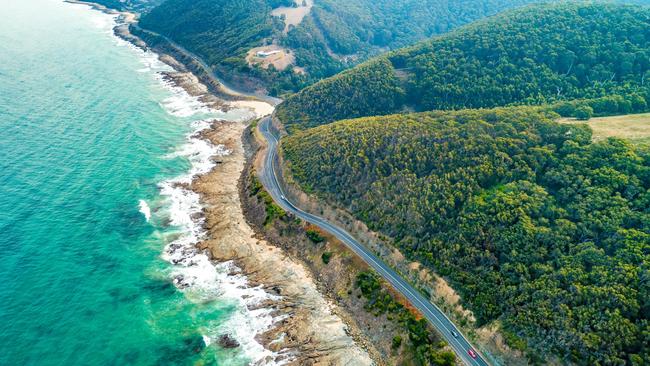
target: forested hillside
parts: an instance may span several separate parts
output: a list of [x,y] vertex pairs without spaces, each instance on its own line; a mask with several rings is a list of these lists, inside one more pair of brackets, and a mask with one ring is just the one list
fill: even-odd
[[96,0],[92,2],[95,3],[100,4],[110,8],[120,10],[128,10],[140,12],[147,11],[161,4],[165,0]]
[[386,51],[409,45],[436,34],[440,34],[483,17],[495,14],[505,9],[530,3],[536,0],[477,0],[455,1],[425,0],[360,0],[356,1],[334,0],[315,0],[314,9],[306,20],[288,34],[285,44],[296,50],[299,64],[307,68],[314,80],[329,76],[342,69],[366,58]]
[[[265,39],[280,33],[284,26],[280,19],[271,16],[270,12],[274,7],[291,4],[293,0],[198,0],[194,1],[182,0],[168,0],[142,17],[139,24],[140,27],[162,34],[203,59],[209,65],[225,76],[247,66],[244,60],[246,52],[252,48],[261,45]],[[259,77],[270,76],[261,71]]]
[[592,144],[589,127],[554,123],[555,114],[536,107],[515,107],[490,110],[472,110],[395,115],[344,121],[302,131],[283,139],[282,151],[294,176],[304,189],[345,206],[372,229],[389,236],[408,257],[420,261],[448,278],[482,325],[500,319],[505,337],[512,347],[525,350],[532,360],[541,363],[548,354],[582,365],[650,365],[650,154],[617,139]]
[[[269,86],[270,93],[277,94],[288,91],[295,91],[324,77],[330,76],[373,55],[407,45],[508,8],[529,3],[536,0],[475,0],[455,1],[425,0],[356,0],[315,0],[313,8],[298,26],[292,27],[287,34],[283,34],[284,23],[280,18],[271,16],[271,10],[280,6],[292,6],[293,0],[169,0],[142,17],[141,27],[163,34],[199,56],[226,77],[231,73],[244,74],[258,79]],[[245,53],[252,48],[272,41],[295,52],[295,64],[305,70],[306,74],[297,73],[291,68],[279,72],[250,67],[245,61]]]
[[[357,100],[370,100],[378,93],[390,103],[380,113],[397,112],[405,108],[419,110],[454,109],[501,106],[512,104],[544,104],[563,100],[586,99],[618,95],[631,101],[642,97],[646,103],[650,98],[650,7],[586,3],[553,5],[534,5],[515,10],[480,21],[408,48],[371,60],[366,64],[316,84],[289,98],[278,109],[278,115],[291,129],[299,129],[318,125],[336,120],[377,114],[377,107],[365,108],[355,105]],[[400,89],[391,82],[386,90],[377,90],[374,80],[400,80]],[[351,91],[342,86],[341,78],[354,79],[360,87]],[[383,76],[367,72],[380,68],[375,64],[381,64]]]

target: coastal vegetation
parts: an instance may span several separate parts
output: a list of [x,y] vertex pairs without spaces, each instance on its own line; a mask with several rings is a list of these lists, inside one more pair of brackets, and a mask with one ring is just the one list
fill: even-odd
[[321,256],[321,258],[324,264],[329,264],[332,258],[333,254],[332,252],[324,252]]
[[[367,114],[374,115],[386,114],[398,108],[404,99],[405,94],[398,79],[391,72],[392,68],[389,61],[385,60],[362,65],[356,69],[343,72],[330,80],[327,84],[318,83],[309,88],[309,93],[298,93],[291,97],[278,108],[277,114],[289,131],[295,128],[303,128],[317,126],[319,120],[311,117],[311,115],[327,115],[329,120],[352,118]],[[335,98],[341,101],[337,109],[331,109],[332,90],[336,90],[339,95]],[[346,100],[341,99],[342,94],[347,96]]]
[[271,195],[268,193],[259,180],[254,174],[249,175],[250,183],[250,189],[249,193],[252,197],[256,197],[258,201],[264,203],[265,212],[266,216],[265,215],[264,225],[267,225],[271,223],[276,219],[281,219],[286,216],[286,212],[279,206],[275,203]]
[[[241,1],[209,0],[188,1],[184,0],[168,0],[142,17],[139,23],[140,27],[163,35],[198,56],[212,68],[220,72],[221,76],[231,79],[238,71],[246,71],[248,66],[245,60],[246,54],[250,49],[262,45],[265,39],[280,33],[284,26],[280,18],[272,17],[270,13],[273,7],[292,5],[292,0],[245,0]],[[258,78],[268,78],[272,75],[262,69],[257,69]]]
[[322,243],[325,239],[319,229],[313,228],[309,228],[305,231],[307,236],[313,243],[317,244]]
[[[366,300],[365,308],[376,316],[386,315],[395,318],[408,335],[409,346],[413,348],[413,352],[419,365],[446,366],[454,366],[456,359],[454,353],[444,349],[446,343],[436,334],[430,331],[426,319],[418,317],[395,298],[381,283],[380,278],[373,272],[365,271],[357,274],[355,286],[360,289],[362,295]],[[402,345],[403,340],[401,335],[397,334],[393,338],[391,348],[396,349]]]
[[375,58],[351,70],[320,82],[288,98],[278,109],[278,115],[290,131],[307,128],[341,119],[409,111],[446,110],[502,106],[514,104],[538,105],[580,100],[571,104],[558,104],[558,111],[568,116],[590,117],[589,107],[594,115],[614,114],[647,111],[650,95],[650,7],[586,3],[562,3],[553,5],[532,5],[482,20],[416,45]]
[[588,125],[556,123],[557,114],[545,108],[524,106],[481,110],[443,111],[373,117],[342,121],[302,131],[282,139],[282,151],[294,178],[306,191],[343,206],[372,229],[392,239],[395,246],[413,260],[417,260],[448,279],[462,297],[465,306],[473,311],[479,326],[499,321],[510,347],[525,350],[532,363],[540,363],[551,355],[579,364],[590,365],[622,364],[637,365],[650,363],[648,340],[650,305],[650,151],[615,138],[594,142]]
[[244,173],[243,198],[242,203],[248,220],[272,243],[280,247],[291,256],[299,256],[332,300],[353,316],[352,331],[356,328],[364,337],[372,342],[371,348],[379,352],[378,359],[388,364],[399,365],[455,365],[455,355],[450,351],[441,337],[407,302],[393,291],[368,265],[355,255],[342,243],[332,236],[290,214],[267,223],[265,202],[257,197],[257,180],[250,177],[255,175],[255,170],[249,166]]

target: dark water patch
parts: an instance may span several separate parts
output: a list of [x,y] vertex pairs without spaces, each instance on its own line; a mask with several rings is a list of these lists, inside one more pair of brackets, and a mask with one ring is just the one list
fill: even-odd
[[166,345],[159,348],[156,353],[160,355],[155,365],[165,366],[168,365],[170,366],[175,365],[190,365],[201,358],[200,353],[204,350],[205,346],[201,335],[197,334],[196,335],[183,338],[181,341],[174,345]]
[[118,355],[112,360],[108,361],[108,365],[112,366],[133,365],[137,365],[142,363],[141,360],[143,357],[143,352],[136,350],[130,350],[125,352],[123,351],[118,351]]
[[141,293],[136,289],[132,289],[114,288],[110,290],[109,289],[108,293],[110,297],[112,305],[117,307],[125,304],[130,304],[143,297]]
[[151,280],[144,283],[142,287],[143,292],[152,297],[159,297],[168,298],[177,294],[177,290],[175,286],[171,282],[167,280]]

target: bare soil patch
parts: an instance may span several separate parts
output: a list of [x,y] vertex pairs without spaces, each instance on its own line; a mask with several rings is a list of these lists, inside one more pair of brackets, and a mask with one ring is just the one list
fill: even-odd
[[285,35],[290,29],[290,26],[296,26],[301,23],[305,16],[309,14],[313,6],[314,2],[313,0],[293,0],[297,7],[282,7],[274,9],[271,14],[278,17],[284,16],[285,20],[285,27],[284,31]]
[[[269,45],[267,46],[257,47],[248,51],[246,58],[247,63],[251,66],[258,65],[264,69],[268,69],[272,64],[275,69],[280,71],[284,70],[295,62],[295,57],[292,52],[277,45]],[[270,54],[266,56],[259,55],[260,52]]]

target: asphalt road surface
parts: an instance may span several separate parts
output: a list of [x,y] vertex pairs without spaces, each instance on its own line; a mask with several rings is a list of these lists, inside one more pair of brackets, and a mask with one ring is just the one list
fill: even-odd
[[[277,155],[278,139],[271,129],[271,118],[267,117],[259,123],[259,128],[268,143],[268,148],[260,178],[262,183],[273,198],[283,209],[335,236],[359,256],[417,308],[428,321],[435,327],[461,360],[467,365],[474,365],[487,366],[488,364],[452,322],[438,307],[430,302],[411,285],[346,231],[320,217],[303,211],[287,199],[278,180]],[[470,350],[475,353],[475,358],[470,356]]]

